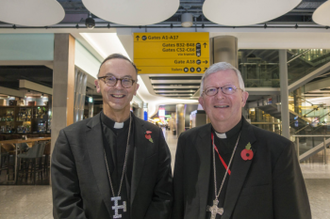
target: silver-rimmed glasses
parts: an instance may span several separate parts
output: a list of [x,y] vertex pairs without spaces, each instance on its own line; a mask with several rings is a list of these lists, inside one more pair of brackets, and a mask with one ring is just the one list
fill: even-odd
[[117,83],[118,79],[119,80],[121,81],[121,85],[126,88],[129,88],[134,84],[135,80],[134,80],[129,77],[119,78],[114,77],[116,76],[101,76],[103,77],[98,77],[98,79],[103,80],[106,85],[110,87],[114,87]]
[[237,86],[229,85],[228,86],[218,87],[210,87],[204,90],[203,93],[204,93],[208,96],[213,96],[217,94],[219,90],[220,88],[222,92],[222,93],[227,94],[229,95],[234,93],[239,89],[243,91],[242,89],[238,88],[235,87]]

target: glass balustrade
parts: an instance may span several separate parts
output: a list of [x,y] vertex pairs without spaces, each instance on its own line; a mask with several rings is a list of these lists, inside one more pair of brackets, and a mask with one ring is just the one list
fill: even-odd
[[[238,67],[242,74],[246,87],[280,87],[279,72],[279,50],[263,50],[241,49],[238,53]],[[289,84],[293,83],[303,77],[330,61],[330,50],[324,49],[288,49],[287,52],[288,76]]]
[[[324,137],[312,137],[309,135],[330,135],[330,106],[326,106],[323,104],[315,104],[303,98],[299,106],[294,106],[293,101],[294,98],[291,95],[289,98],[290,128],[291,139],[294,143],[296,140],[296,135],[306,135],[306,137],[299,137],[299,156],[311,149],[319,147],[321,152],[323,147]],[[273,104],[274,109],[268,111],[272,113],[267,113],[268,109],[263,106],[259,108],[249,108],[249,118],[252,124],[260,128],[277,133],[277,134],[281,134],[282,130],[282,125],[279,112],[274,111],[277,105]]]

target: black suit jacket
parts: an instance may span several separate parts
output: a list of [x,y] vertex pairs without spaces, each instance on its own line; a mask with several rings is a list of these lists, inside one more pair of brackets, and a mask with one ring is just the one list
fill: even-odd
[[[311,213],[306,189],[293,143],[285,138],[273,133],[263,130],[251,125],[243,119],[241,138],[236,151],[232,165],[224,205],[224,213],[221,218],[224,219],[311,219]],[[212,154],[211,137],[211,123],[204,126],[195,128],[181,134],[178,140],[178,145],[176,155],[174,174],[174,205],[172,219],[205,219],[206,215],[206,209],[208,196]],[[241,152],[250,141],[254,155],[253,160],[245,161],[241,158]]]
[[[51,177],[52,181],[53,201],[53,208],[54,218],[67,218],[78,219],[88,218],[93,219],[112,218],[113,214],[111,198],[111,192],[104,159],[104,150],[102,134],[102,130],[100,122],[100,113],[92,118],[75,123],[61,130],[52,155]],[[169,218],[171,212],[172,198],[172,186],[171,163],[170,153],[162,132],[160,128],[148,122],[142,120],[134,116],[135,132],[135,143],[133,167],[131,186],[131,200],[130,207],[132,219],[165,219]],[[144,137],[147,130],[152,131],[151,135],[153,143]]]

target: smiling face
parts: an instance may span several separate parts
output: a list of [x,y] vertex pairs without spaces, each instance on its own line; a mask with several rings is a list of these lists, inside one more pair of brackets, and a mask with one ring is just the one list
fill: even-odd
[[108,76],[115,76],[116,78],[120,78],[129,77],[135,81],[133,85],[129,88],[122,87],[121,81],[118,80],[115,86],[111,87],[105,84],[105,82],[99,79],[95,79],[95,83],[97,90],[97,92],[101,92],[103,100],[103,111],[105,115],[112,119],[116,121],[115,116],[121,115],[126,118],[129,116],[130,108],[130,103],[137,90],[139,86],[137,83],[137,75],[135,70],[131,63],[126,60],[118,58],[114,58],[107,61],[100,67],[99,77]]
[[209,75],[204,80],[204,90],[210,87],[221,87],[230,85],[238,88],[235,93],[231,94],[225,94],[219,89],[217,94],[213,96],[207,96],[204,92],[199,99],[199,103],[200,103],[210,119],[213,127],[219,132],[226,132],[233,128],[240,120],[242,115],[242,109],[245,105],[248,97],[248,93],[239,89],[239,85],[238,78],[236,74],[233,70],[227,70],[223,71],[219,71]]

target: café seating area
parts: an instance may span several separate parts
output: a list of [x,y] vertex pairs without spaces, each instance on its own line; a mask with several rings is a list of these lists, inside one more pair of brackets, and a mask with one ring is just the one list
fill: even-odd
[[[0,164],[0,185],[49,185],[50,167],[50,137],[28,137],[23,140],[21,139],[0,140],[1,153]],[[10,141],[17,141],[14,143],[10,143]],[[24,141],[26,142],[19,142]]]

